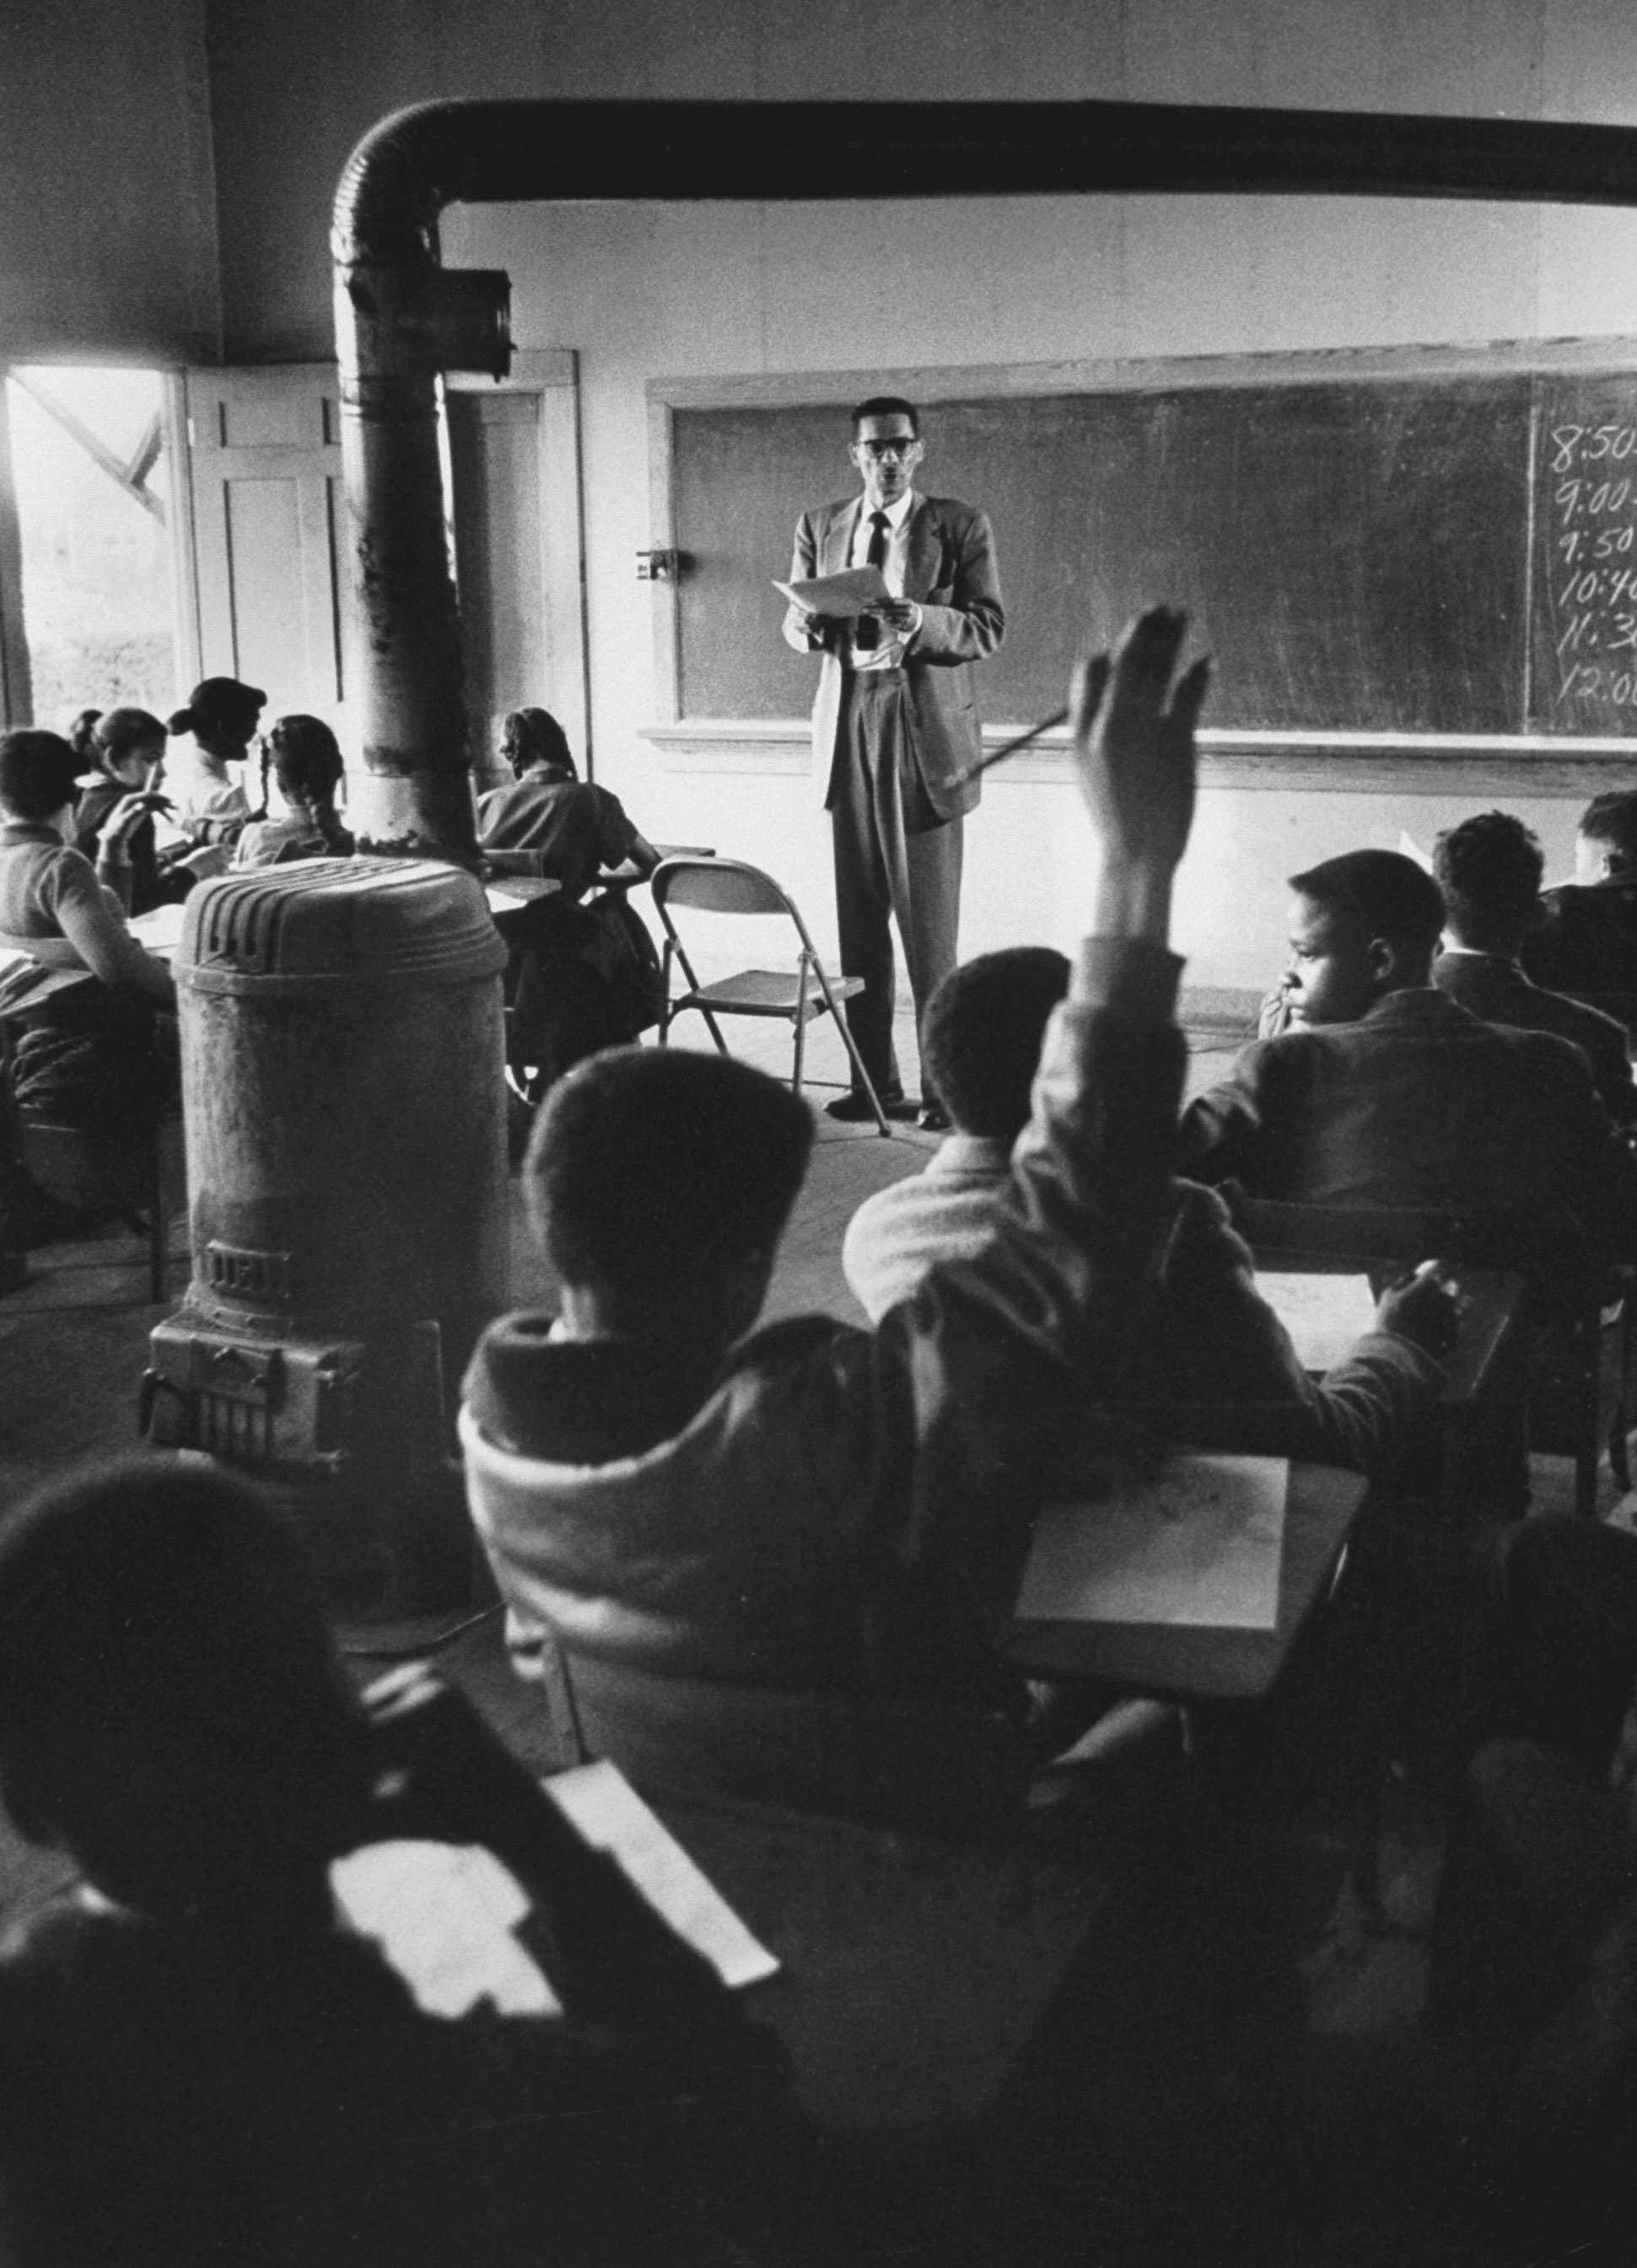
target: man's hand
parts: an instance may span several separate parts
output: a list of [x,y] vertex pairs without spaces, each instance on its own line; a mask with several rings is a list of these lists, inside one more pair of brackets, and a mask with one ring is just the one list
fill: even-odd
[[1376,1329],[1408,1339],[1435,1359],[1449,1354],[1459,1334],[1459,1312],[1453,1288],[1441,1278],[1438,1262],[1423,1263],[1412,1275],[1390,1287],[1377,1303]]
[[908,640],[918,631],[922,619],[922,609],[917,602],[905,599],[889,599],[878,603],[872,610],[897,637]]
[[1170,882],[1188,842],[1195,796],[1195,728],[1208,682],[1209,664],[1202,659],[1171,683],[1187,627],[1184,615],[1157,608],[1140,616],[1123,635],[1112,660],[1103,654],[1077,666],[1071,686],[1072,756],[1095,839],[1093,928],[1097,934],[1168,940]]

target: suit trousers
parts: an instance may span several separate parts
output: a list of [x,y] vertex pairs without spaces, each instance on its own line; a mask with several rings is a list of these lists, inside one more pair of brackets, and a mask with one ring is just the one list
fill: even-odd
[[845,1004],[850,1032],[877,1092],[889,1098],[903,1092],[892,1034],[896,985],[890,920],[897,921],[918,1020],[940,979],[955,965],[962,846],[962,818],[941,820],[930,802],[915,759],[904,672],[889,669],[848,674],[844,682],[830,806],[838,931],[843,973],[864,978],[866,989]]

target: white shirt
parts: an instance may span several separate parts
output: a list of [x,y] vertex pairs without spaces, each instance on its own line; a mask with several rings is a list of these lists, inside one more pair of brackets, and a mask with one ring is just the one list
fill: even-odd
[[[887,520],[887,551],[881,571],[889,592],[895,599],[903,597],[907,562],[909,518],[922,500],[912,488],[890,506],[881,507]],[[859,674],[902,665],[910,640],[900,636],[884,636],[882,643],[874,649],[852,649],[849,658],[852,667]],[[863,500],[852,538],[848,566],[859,569],[866,565],[873,534],[872,510],[866,497]]]

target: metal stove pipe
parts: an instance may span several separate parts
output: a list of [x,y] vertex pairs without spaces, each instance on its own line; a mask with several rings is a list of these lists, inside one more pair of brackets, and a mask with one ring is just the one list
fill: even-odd
[[461,643],[438,449],[438,382],[442,369],[508,369],[507,279],[501,274],[441,269],[437,220],[446,203],[552,199],[796,201],[1156,191],[1388,195],[1623,204],[1637,202],[1637,132],[1619,127],[1095,102],[863,104],[531,100],[431,102],[392,114],[360,142],[341,177],[333,229],[354,681],[362,709],[365,767],[349,812],[365,850],[475,858]]

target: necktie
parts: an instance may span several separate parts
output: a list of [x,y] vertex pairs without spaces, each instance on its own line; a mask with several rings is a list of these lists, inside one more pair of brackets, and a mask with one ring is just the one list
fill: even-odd
[[[871,532],[865,565],[884,571],[887,555],[889,519],[884,511],[877,510],[870,514]],[[858,652],[872,652],[879,645],[881,627],[877,620],[866,615],[855,623],[854,645]]]

